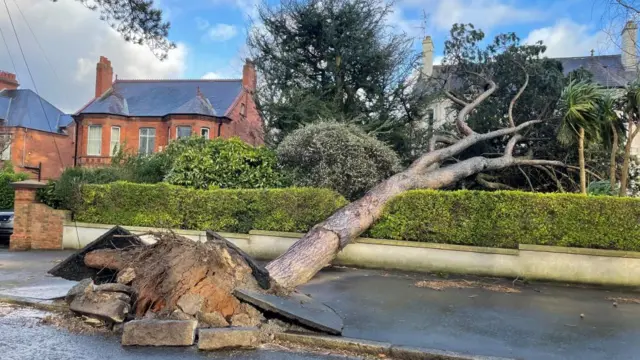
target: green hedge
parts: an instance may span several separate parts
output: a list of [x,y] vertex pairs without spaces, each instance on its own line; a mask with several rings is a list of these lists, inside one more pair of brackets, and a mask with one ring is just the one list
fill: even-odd
[[0,210],[6,210],[13,209],[14,203],[15,194],[15,190],[11,187],[11,183],[28,179],[28,175],[23,173],[17,173],[0,171]]
[[440,191],[419,190],[408,192],[397,197],[387,206],[382,217],[370,230],[367,235],[376,238],[507,248],[515,248],[520,244],[530,244],[635,251],[640,251],[640,200],[631,198],[598,197],[569,194],[544,194],[507,191],[490,192],[470,191]]
[[75,215],[77,221],[85,222],[139,226],[164,227],[198,230],[209,230],[246,233],[251,229],[280,231],[305,232],[348,202],[343,197],[331,190],[307,188],[294,188],[261,190],[255,189],[233,189],[199,190],[166,184],[138,184],[123,182],[117,182],[104,185],[83,185],[82,190],[82,201]]

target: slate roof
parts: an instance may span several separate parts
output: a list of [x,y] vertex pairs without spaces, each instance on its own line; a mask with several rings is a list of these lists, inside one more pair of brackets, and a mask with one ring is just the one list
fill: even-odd
[[622,57],[619,53],[618,55],[591,56],[581,57],[553,58],[562,64],[563,68],[563,72],[566,76],[570,72],[581,67],[593,74],[593,80],[600,85],[606,87],[624,87],[630,82],[636,79],[638,73],[634,71],[626,71],[622,63]]
[[225,116],[227,111],[241,92],[242,88],[242,80],[116,80],[111,89],[101,97],[90,102],[84,109],[80,110],[77,114],[111,114],[133,116],[165,116],[171,114],[192,114],[212,116]]
[[61,127],[65,127],[74,121],[71,116],[63,112],[45,100],[29,89],[5,90],[0,90],[0,118],[6,122],[5,126],[18,126],[41,131],[59,133]]

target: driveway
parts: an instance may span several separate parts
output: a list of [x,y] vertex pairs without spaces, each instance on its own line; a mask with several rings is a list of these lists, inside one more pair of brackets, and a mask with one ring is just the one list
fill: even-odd
[[[440,282],[442,278],[420,274],[339,268],[332,268],[324,271],[301,289],[336,310],[345,321],[344,336],[480,355],[533,359],[626,359],[637,358],[640,351],[640,305],[625,303],[619,299],[616,307],[609,298],[640,299],[640,294],[626,290],[571,286],[559,284],[524,284],[503,279],[449,278],[445,282],[461,282],[465,284],[479,284],[486,288],[445,288],[440,291],[414,285],[419,281],[426,280]],[[43,252],[11,253],[0,250],[0,293],[27,290],[37,294],[44,287],[51,290],[64,281],[46,276],[45,272],[70,252]],[[134,350],[121,348],[115,339],[105,340],[99,336],[80,337],[41,327],[22,329],[17,325],[3,325],[0,321],[0,346],[15,343],[34,344],[32,340],[50,332],[61,349],[68,345],[68,351],[82,343],[92,344],[98,341],[105,350],[99,354],[117,357],[138,355],[137,351],[143,351],[145,357],[151,353],[169,358],[190,358],[197,355],[189,350]],[[86,354],[78,359],[95,359],[91,346],[81,345]],[[248,355],[247,359],[269,359],[269,352],[259,352]],[[294,359],[306,359],[299,354],[288,354]],[[288,359],[276,353],[278,359]],[[487,286],[500,291],[486,290]]]

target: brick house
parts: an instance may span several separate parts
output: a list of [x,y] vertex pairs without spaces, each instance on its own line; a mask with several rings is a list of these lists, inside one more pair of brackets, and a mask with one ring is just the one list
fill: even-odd
[[16,171],[30,173],[33,179],[39,177],[43,180],[56,179],[66,167],[73,166],[74,152],[75,127],[71,116],[63,112],[31,90],[27,89],[19,89],[19,84],[15,74],[0,71],[0,164],[10,160]]
[[247,143],[254,145],[263,145],[263,124],[253,99],[253,94],[256,88],[256,73],[254,65],[249,60],[244,64],[242,79],[214,80],[132,80],[113,79],[113,71],[110,61],[102,56],[97,64],[95,98],[73,116],[77,125],[76,164],[80,166],[99,166],[109,164],[114,153],[121,147],[130,152],[148,154],[160,151],[173,139],[194,135],[210,138],[238,136]]

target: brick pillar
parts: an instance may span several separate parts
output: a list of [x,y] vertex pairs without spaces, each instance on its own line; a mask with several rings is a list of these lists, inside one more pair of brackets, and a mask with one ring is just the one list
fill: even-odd
[[10,240],[10,250],[15,251],[22,251],[31,249],[58,250],[62,249],[62,243],[63,227],[65,216],[65,212],[51,208],[36,201],[36,192],[38,188],[46,187],[45,183],[32,180],[11,183],[15,190],[14,217],[14,228]]

